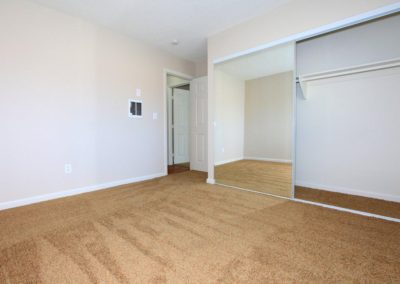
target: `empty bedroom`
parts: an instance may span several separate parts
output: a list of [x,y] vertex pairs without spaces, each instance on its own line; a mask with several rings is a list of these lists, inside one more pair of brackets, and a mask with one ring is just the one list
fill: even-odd
[[400,2],[392,0],[201,0],[0,0],[0,283],[400,283]]

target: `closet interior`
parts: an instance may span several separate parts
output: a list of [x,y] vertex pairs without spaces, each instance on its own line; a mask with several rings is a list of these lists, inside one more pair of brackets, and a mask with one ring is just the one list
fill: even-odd
[[399,86],[400,72],[400,14],[395,14],[296,43],[297,94],[296,123],[296,177],[295,198],[360,211],[396,218],[400,218],[400,149],[400,90]]

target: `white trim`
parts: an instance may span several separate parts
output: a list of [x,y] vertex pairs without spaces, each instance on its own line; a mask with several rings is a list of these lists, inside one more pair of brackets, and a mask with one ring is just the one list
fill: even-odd
[[299,76],[299,82],[305,82],[324,79],[335,77],[367,72],[372,71],[391,68],[400,67],[400,58],[395,58],[393,59],[373,62],[365,64],[336,69],[313,73],[302,75]]
[[184,79],[189,80],[189,81],[195,78],[194,76],[183,73],[172,69],[164,68],[164,74],[166,75],[170,75],[178,77]]
[[374,214],[356,210],[339,207],[331,205],[328,205],[320,203],[293,198],[289,198],[281,196],[274,195],[272,194],[255,191],[238,187],[221,184],[215,183],[217,185],[230,188],[237,189],[243,191],[269,196],[294,202],[301,203],[322,207],[329,209],[346,212],[358,215],[364,216],[371,217],[384,220],[400,223],[400,219]]
[[371,198],[379,199],[383,200],[396,202],[400,202],[400,196],[379,193],[359,190],[342,187],[327,185],[318,184],[301,181],[296,181],[296,186],[306,187],[308,188],[320,190],[340,193],[361,196]]
[[216,183],[215,179],[213,179],[207,178],[207,183],[210,184],[216,184]]
[[296,126],[297,120],[296,121],[297,115],[297,86],[296,82],[297,66],[297,47],[296,43],[293,43],[294,47],[293,48],[293,54],[294,66],[292,76],[292,126],[291,149],[291,160],[292,158],[291,175],[292,179],[291,180],[291,198],[295,198],[295,186],[294,182],[296,179],[296,150],[297,124]]
[[298,199],[296,198],[292,200],[292,201],[300,203],[303,203],[316,206],[332,209],[339,211],[341,211],[369,217],[386,220],[389,221],[400,223],[400,219],[391,217],[384,216],[376,214],[361,211],[345,208],[315,202],[304,200]]
[[267,158],[251,157],[245,156],[244,159],[251,160],[263,161],[279,163],[286,163],[291,164],[292,162],[292,160],[280,159]]
[[164,117],[163,115],[164,121],[164,175],[168,175],[168,151],[169,153],[168,144],[168,132],[169,124],[168,126],[167,105],[167,95],[168,97],[167,91],[168,85],[167,80],[167,76],[170,75],[176,76],[190,81],[194,78],[193,76],[176,71],[171,69],[165,68],[163,70],[163,107]]
[[336,69],[320,72],[307,74],[303,75],[299,75],[298,81],[300,84],[302,90],[303,98],[306,99],[308,98],[307,90],[308,82],[326,79],[343,76],[356,74],[375,71],[386,69],[400,67],[400,58],[395,58],[393,59],[373,62],[366,64],[359,65]]
[[329,24],[325,25],[303,32],[296,34],[283,38],[242,51],[237,52],[230,55],[219,58],[213,61],[214,64],[216,64],[256,52],[272,47],[289,42],[302,40],[343,28],[354,25],[377,18],[385,16],[390,14],[395,13],[400,11],[400,1],[374,10],[351,17]]
[[173,134],[172,127],[172,119],[171,115],[168,114],[171,112],[172,112],[172,100],[173,88],[168,86],[167,87],[167,107],[166,111],[167,115],[167,123],[168,127],[167,132],[168,133],[167,138],[168,144],[167,142],[168,152],[168,156],[167,154],[168,162],[168,166],[173,165],[173,158],[172,139],[172,132]]
[[242,157],[236,157],[238,158],[234,158],[221,161],[215,163],[215,166],[217,166],[225,164],[234,162],[239,161],[245,159]]
[[174,88],[178,88],[183,86],[190,85],[190,80],[189,79],[185,79],[189,81],[188,82],[182,83],[176,84],[178,85],[169,86],[167,87]]
[[21,199],[0,203],[0,210],[3,210],[41,202],[56,199],[95,191],[108,189],[119,186],[133,183],[137,182],[144,181],[165,176],[165,173],[158,173],[144,176],[131,178],[122,180],[116,181],[95,185],[63,191],[40,195],[27,198]]

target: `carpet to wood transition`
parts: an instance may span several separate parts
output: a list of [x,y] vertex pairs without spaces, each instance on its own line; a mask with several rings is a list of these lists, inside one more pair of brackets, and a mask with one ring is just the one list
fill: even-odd
[[0,211],[0,283],[259,283],[312,282],[317,283],[344,282],[400,283],[400,224],[247,192],[205,184],[205,174],[194,172],[186,172],[154,180],[8,210]]

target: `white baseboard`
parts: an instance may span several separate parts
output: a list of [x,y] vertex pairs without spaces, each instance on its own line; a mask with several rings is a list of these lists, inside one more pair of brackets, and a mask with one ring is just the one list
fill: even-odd
[[225,164],[234,162],[238,161],[243,160],[243,157],[236,157],[238,158],[234,158],[221,161],[217,162],[215,162],[215,166],[217,166]]
[[374,192],[364,191],[353,189],[341,187],[318,184],[317,184],[301,181],[296,181],[296,186],[300,186],[315,189],[334,192],[353,195],[361,196],[365,197],[385,200],[387,201],[400,202],[400,196],[393,195],[387,194],[383,194],[378,192]]
[[210,184],[215,184],[216,183],[215,179],[213,179],[207,178],[207,183]]
[[51,193],[43,195],[35,196],[27,198],[16,200],[0,203],[0,210],[3,210],[41,202],[60,198],[100,190],[111,188],[118,186],[152,179],[160,177],[165,176],[165,173],[158,173],[156,174],[149,175],[138,177],[132,178],[116,181],[95,185],[79,188],[63,191]]
[[251,160],[266,161],[270,162],[283,163],[290,163],[291,165],[292,161],[293,160],[281,159],[265,158],[253,157],[251,157],[245,156],[244,159]]

